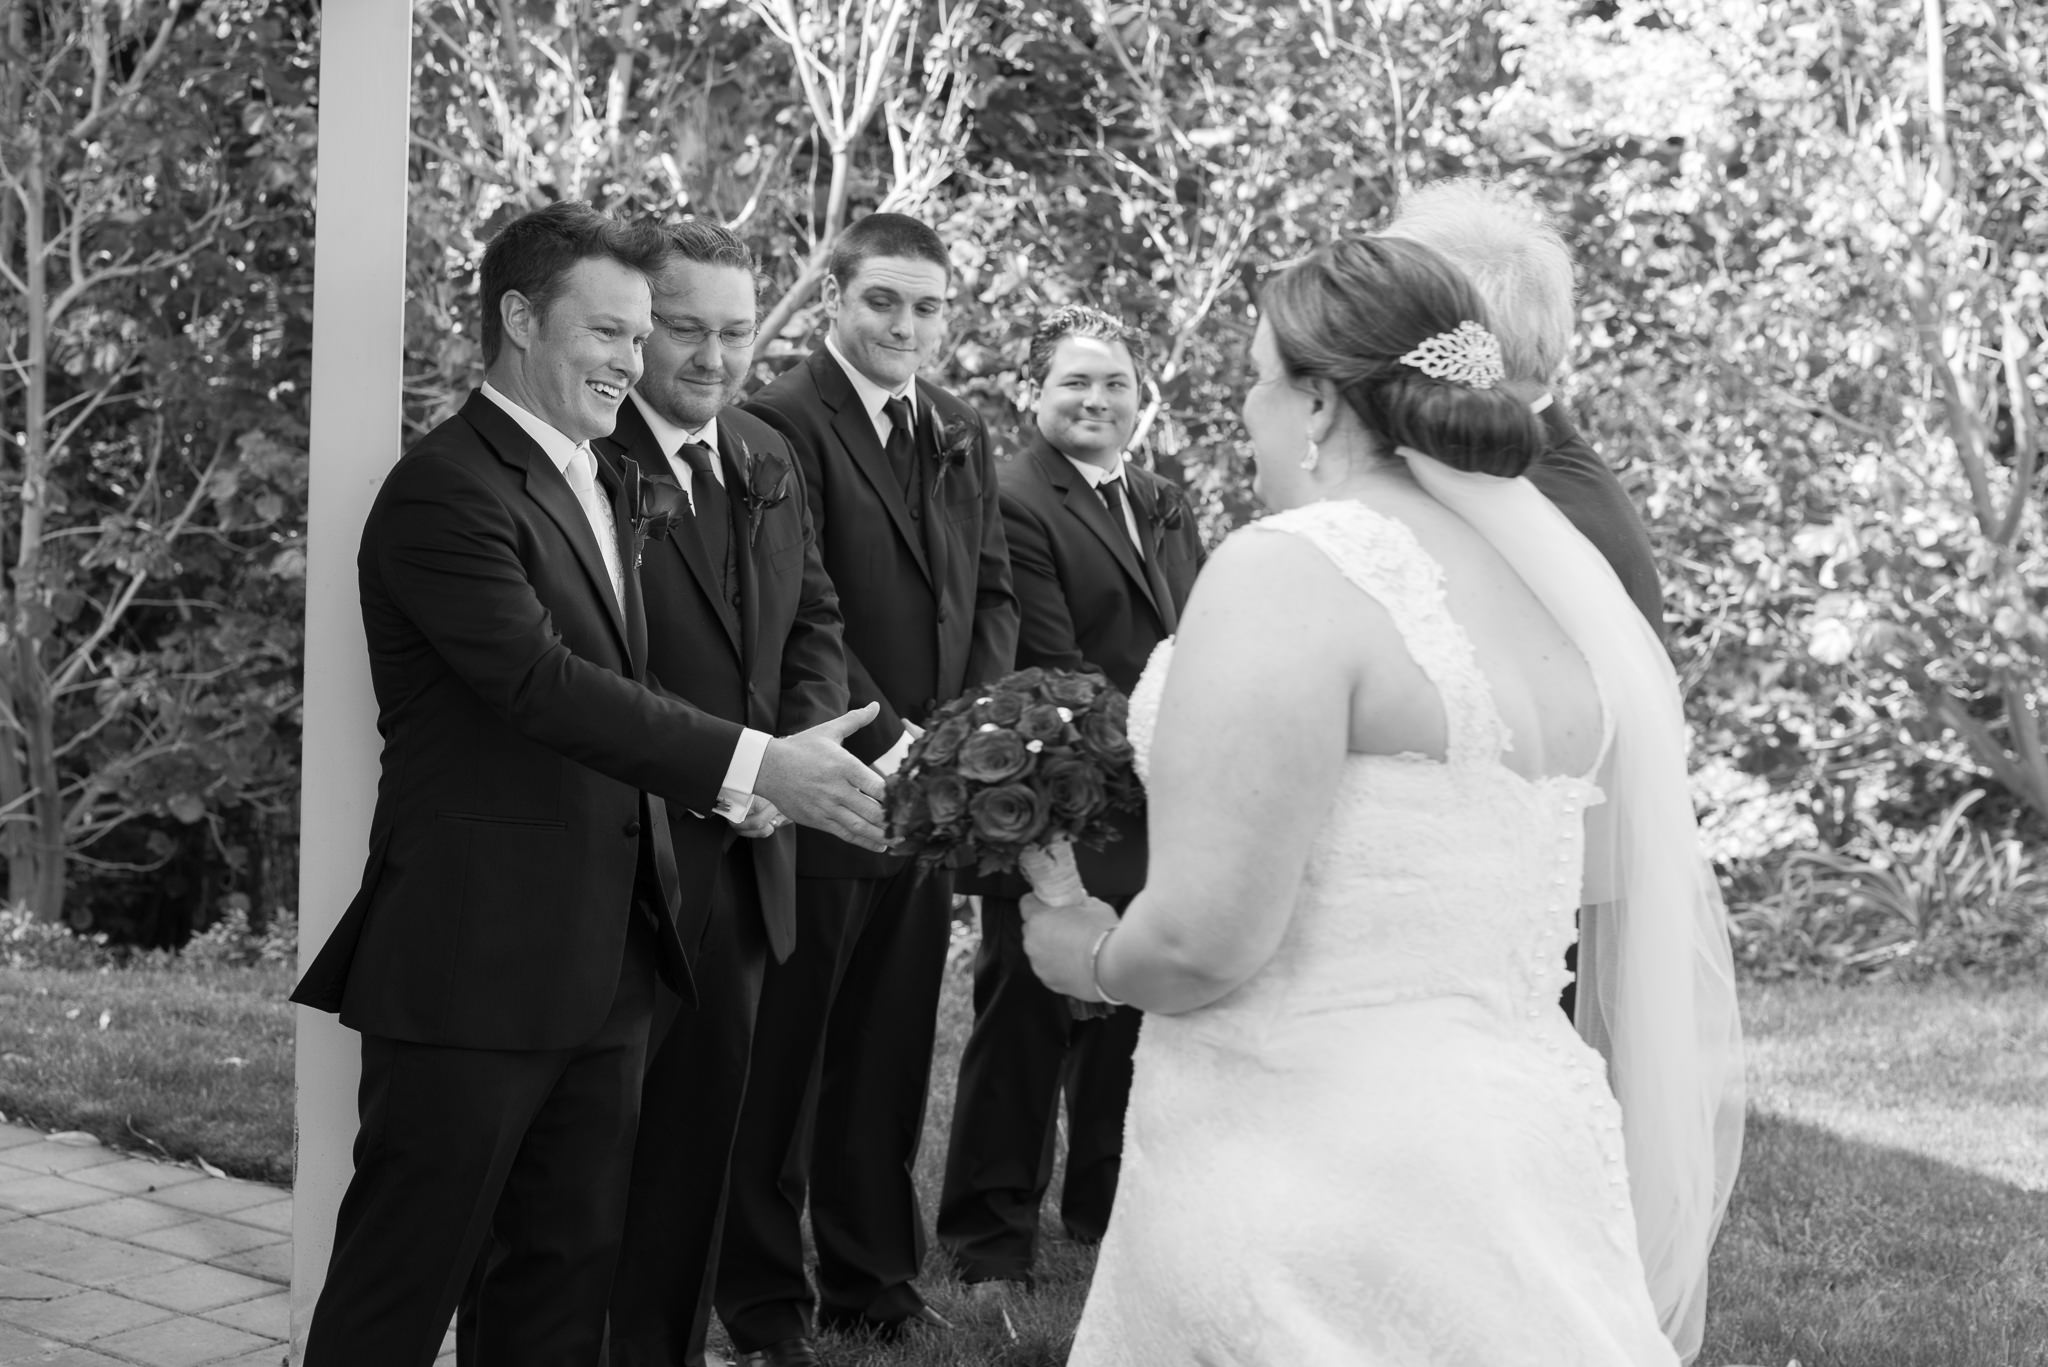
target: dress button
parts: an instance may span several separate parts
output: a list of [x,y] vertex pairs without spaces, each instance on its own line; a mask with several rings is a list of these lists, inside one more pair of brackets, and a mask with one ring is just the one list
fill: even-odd
[[641,822],[634,820],[623,824],[623,834],[627,837],[637,837],[641,831]]

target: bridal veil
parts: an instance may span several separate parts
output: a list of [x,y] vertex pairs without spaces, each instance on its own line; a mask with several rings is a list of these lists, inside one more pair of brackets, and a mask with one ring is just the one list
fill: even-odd
[[1603,1058],[1623,1116],[1627,1166],[1640,1251],[1661,1325],[1687,1362],[1700,1350],[1710,1251],[1734,1181],[1742,1140],[1744,1080],[1731,951],[1720,894],[1699,845],[1688,782],[1685,727],[1676,675],[1663,648],[1599,553],[1529,481],[1460,472],[1406,446],[1401,451],[1426,491],[1473,526],[1517,571],[1584,655],[1614,724],[1614,737],[1598,778],[1608,801],[1589,810],[1578,960],[1577,1027]]

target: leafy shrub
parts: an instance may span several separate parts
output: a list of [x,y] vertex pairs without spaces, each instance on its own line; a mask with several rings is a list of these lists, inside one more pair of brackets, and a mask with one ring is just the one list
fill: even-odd
[[1975,789],[1950,805],[1939,821],[1924,832],[1872,831],[1867,855],[1833,850],[1800,850],[1777,860],[1771,882],[1732,917],[1738,963],[1750,974],[1768,978],[1809,976],[1838,981],[1865,976],[1919,978],[1948,972],[2007,976],[2048,970],[2048,871],[2022,840],[1973,826],[1966,814],[1985,794]]
[[296,914],[288,909],[278,909],[259,927],[252,926],[247,908],[240,899],[232,899],[219,921],[192,935],[177,954],[178,961],[193,967],[236,967],[289,965],[296,959],[298,934]]
[[112,966],[117,955],[104,932],[89,935],[73,932],[66,924],[39,920],[25,901],[0,905],[0,961],[10,968],[48,968],[72,970],[104,969]]
[[24,902],[0,905],[0,963],[9,968],[87,971],[133,966],[194,970],[227,967],[290,966],[297,954],[297,918],[293,911],[281,908],[271,914],[261,926],[253,926],[246,906],[239,897],[231,897],[216,923],[194,934],[179,951],[139,951],[131,947],[111,944],[105,932],[82,934],[63,924],[39,920]]

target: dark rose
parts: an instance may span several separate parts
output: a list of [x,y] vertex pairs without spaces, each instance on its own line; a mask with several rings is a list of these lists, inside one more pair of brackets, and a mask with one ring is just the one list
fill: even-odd
[[1040,667],[1030,667],[1014,672],[1003,679],[997,687],[1022,693],[1039,689],[1046,681],[1047,671]]
[[930,827],[930,809],[923,789],[900,770],[889,784],[885,794],[889,835],[893,841],[918,840]]
[[928,815],[934,827],[941,829],[949,828],[959,821],[967,809],[969,796],[968,784],[957,775],[943,774],[930,779],[925,785],[924,796]]
[[1027,741],[1035,740],[1049,743],[1059,738],[1064,732],[1068,724],[1060,709],[1050,704],[1034,704],[1024,709],[1016,725],[1017,734]]
[[1070,707],[1081,707],[1090,704],[1102,689],[1104,680],[1099,676],[1088,674],[1064,674],[1051,677],[1045,685],[1045,694],[1052,702]]
[[1131,748],[1125,732],[1125,709],[1111,704],[1122,702],[1121,695],[1116,695],[1106,703],[1091,710],[1080,719],[1080,729],[1084,741],[1102,760],[1109,762],[1119,762],[1131,756]]
[[1045,800],[1031,788],[1021,784],[1010,784],[982,791],[971,800],[970,807],[976,836],[984,841],[1020,845],[1029,844],[1042,832],[1046,824],[1047,813]]
[[964,717],[955,716],[934,727],[923,739],[921,761],[929,765],[944,766],[953,762],[962,743],[971,733],[972,728]]
[[959,747],[956,764],[959,776],[977,783],[997,783],[1023,772],[1032,759],[1022,738],[1010,731],[999,730],[977,731],[967,737]]
[[1069,824],[1077,824],[1092,816],[1107,804],[1107,797],[1096,766],[1083,759],[1062,757],[1046,762],[1040,773],[1040,786],[1045,793],[1054,816]]
[[1016,693],[999,690],[977,700],[971,715],[972,721],[977,724],[990,723],[1004,727],[1014,726],[1021,715],[1025,704],[1023,698]]

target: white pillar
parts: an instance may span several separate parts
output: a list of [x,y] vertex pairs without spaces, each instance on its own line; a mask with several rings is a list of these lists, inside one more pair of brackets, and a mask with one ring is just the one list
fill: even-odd
[[[361,530],[376,489],[400,453],[404,270],[407,224],[407,148],[410,106],[411,0],[352,0],[322,6],[301,807],[300,964],[302,970],[326,939],[361,881],[378,771],[378,735],[357,597],[355,559]],[[359,1037],[326,1014],[299,1008],[296,1048],[297,1130],[290,1360],[297,1364],[331,1249],[336,1210],[352,1169]]]

